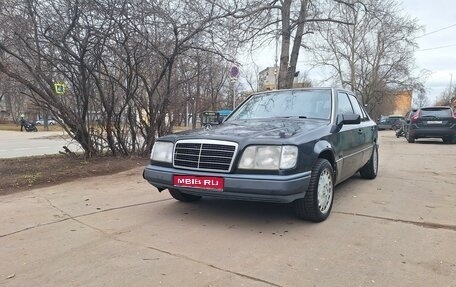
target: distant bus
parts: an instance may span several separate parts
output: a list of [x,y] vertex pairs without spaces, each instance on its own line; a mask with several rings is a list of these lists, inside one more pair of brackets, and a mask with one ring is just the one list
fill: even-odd
[[223,122],[223,121],[231,112],[231,110],[221,110],[217,111],[205,111],[201,113],[201,125],[202,127],[206,127],[210,125],[217,125]]
[[227,109],[223,109],[218,111],[220,119],[221,119],[221,123],[227,116],[229,116],[232,111],[232,110]]
[[217,125],[221,123],[220,118],[219,112],[213,111],[205,111],[201,113],[201,127],[205,127],[213,125]]

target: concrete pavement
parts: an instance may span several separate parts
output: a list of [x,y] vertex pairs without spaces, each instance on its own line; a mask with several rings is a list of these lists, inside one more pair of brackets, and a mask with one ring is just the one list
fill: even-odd
[[79,144],[66,136],[66,134],[61,131],[44,131],[32,132],[6,131],[0,130],[0,158],[9,158],[40,155],[56,154],[60,151],[63,151],[63,146],[67,146],[71,151],[79,151]]
[[446,145],[431,141],[409,144],[403,139],[396,139],[391,131],[381,132],[379,177],[372,181],[354,177],[336,188],[333,211],[327,221],[319,224],[309,223],[295,219],[287,205],[214,200],[205,199],[189,204],[178,202],[170,198],[167,192],[159,193],[141,178],[142,167],[115,175],[92,178],[0,197],[0,259],[0,286],[350,286],[456,286],[456,167],[455,145]]

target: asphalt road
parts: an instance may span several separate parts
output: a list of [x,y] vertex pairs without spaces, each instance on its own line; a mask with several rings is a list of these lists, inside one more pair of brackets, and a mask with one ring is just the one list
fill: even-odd
[[0,286],[456,286],[456,145],[445,145],[438,141],[425,141],[409,144],[403,139],[394,139],[392,131],[383,131],[380,137],[380,174],[375,180],[365,180],[356,176],[337,187],[333,211],[328,220],[317,225],[295,219],[287,205],[214,200],[206,200],[187,204],[172,200],[167,192],[159,193],[141,178],[142,167],[116,175],[92,178],[0,197]]
[[75,141],[68,139],[63,132],[51,131],[26,132],[14,131],[0,131],[0,158],[11,158],[29,156],[52,154],[56,154],[63,150],[62,146],[66,146],[73,151],[77,151],[79,146]]

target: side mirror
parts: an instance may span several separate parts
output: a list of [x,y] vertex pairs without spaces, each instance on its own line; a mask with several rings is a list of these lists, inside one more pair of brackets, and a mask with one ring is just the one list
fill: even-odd
[[336,121],[332,128],[331,129],[331,133],[339,132],[343,125],[358,124],[360,124],[361,120],[360,115],[356,114],[338,114],[336,117]]
[[360,124],[361,120],[360,115],[356,114],[338,114],[336,122],[340,123],[339,122],[339,119],[342,124],[342,125],[347,124]]

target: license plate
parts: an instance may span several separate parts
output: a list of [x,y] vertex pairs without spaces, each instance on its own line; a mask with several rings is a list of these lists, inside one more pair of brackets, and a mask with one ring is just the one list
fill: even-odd
[[174,175],[173,182],[174,186],[179,187],[197,188],[202,189],[208,189],[220,191],[223,191],[224,185],[224,179],[221,177],[210,177],[200,176],[180,175]]
[[427,121],[427,124],[442,124],[442,121]]

